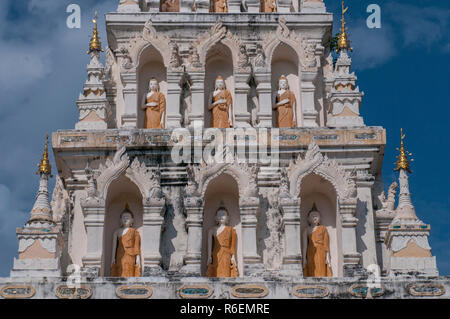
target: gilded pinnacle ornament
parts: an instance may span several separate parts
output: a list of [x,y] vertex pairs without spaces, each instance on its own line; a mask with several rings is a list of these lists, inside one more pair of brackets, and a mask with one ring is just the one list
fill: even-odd
[[353,50],[350,45],[350,41],[348,38],[347,32],[346,31],[345,14],[348,10],[348,6],[345,9],[344,0],[342,0],[342,10],[341,27],[341,31],[338,38],[338,45],[336,51],[337,52],[341,51],[342,50],[348,50],[353,51]]
[[37,173],[35,174],[44,174],[51,175],[51,167],[48,155],[48,134],[47,132],[46,139],[46,145],[45,143],[44,153],[41,161],[38,165],[39,169]]
[[[401,127],[401,143],[400,150],[398,147],[397,150],[399,151],[399,155],[397,157],[397,162],[395,163],[396,167],[394,170],[399,171],[397,170],[403,169],[409,172],[409,173],[413,173],[410,169],[410,164],[408,158],[408,157],[412,155],[413,154],[405,150],[404,145],[404,141],[405,135],[403,134],[403,130]],[[410,160],[413,161],[413,159]]]
[[98,32],[97,24],[98,18],[98,14],[99,13],[95,12],[95,16],[93,20],[94,26],[93,35],[90,41],[89,50],[87,53],[89,54],[94,53],[104,52],[101,45],[100,38]]

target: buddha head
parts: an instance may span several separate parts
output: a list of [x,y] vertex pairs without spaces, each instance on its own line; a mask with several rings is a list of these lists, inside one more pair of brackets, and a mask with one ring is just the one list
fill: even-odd
[[314,202],[313,206],[308,215],[308,221],[311,226],[316,226],[320,225],[320,220],[321,218],[320,213],[317,209],[316,205]]
[[131,212],[128,204],[126,204],[126,206],[123,212],[121,213],[120,218],[121,222],[123,227],[132,227],[134,222],[134,216],[132,212]]
[[223,80],[222,76],[218,76],[215,81],[215,89],[218,90],[222,90],[226,89],[226,87],[224,79]]
[[152,78],[149,83],[149,91],[154,92],[158,92],[159,90],[159,83],[157,79],[156,78]]
[[287,77],[284,75],[282,75],[279,79],[278,81],[279,85],[279,89],[281,90],[285,90],[289,89],[289,86]]
[[224,206],[222,206],[217,210],[216,217],[216,223],[219,225],[228,225],[229,221],[229,214],[227,210]]

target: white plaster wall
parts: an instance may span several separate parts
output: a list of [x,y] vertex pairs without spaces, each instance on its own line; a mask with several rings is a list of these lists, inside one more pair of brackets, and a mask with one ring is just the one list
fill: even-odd
[[337,212],[336,203],[336,194],[331,184],[319,176],[313,174],[308,176],[303,179],[301,187],[301,227],[302,239],[308,225],[307,215],[315,202],[321,216],[321,224],[326,226],[329,235],[329,243],[333,277],[338,277],[343,275],[342,266],[342,249],[340,219]]
[[[68,246],[69,253],[72,263],[77,265],[82,266],[82,257],[86,254],[87,250],[87,235],[86,230],[84,224],[84,217],[80,203],[80,199],[86,196],[84,191],[78,190],[74,192],[74,196],[73,221],[70,228],[69,241],[69,248]],[[63,271],[67,271],[64,268]]]
[[238,186],[234,179],[228,174],[222,174],[209,183],[208,188],[205,194],[204,209],[203,235],[202,254],[202,275],[206,274],[207,250],[207,235],[210,228],[215,226],[215,219],[216,213],[222,202],[227,209],[230,215],[230,223],[229,225],[235,228],[237,235],[237,259],[239,274],[242,278],[243,274],[243,267],[241,222],[240,218]]
[[145,112],[141,107],[145,97],[148,92],[149,83],[152,78],[156,78],[158,81],[160,86],[160,90],[165,96],[167,101],[167,73],[163,61],[161,54],[153,47],[149,47],[141,54],[140,61],[140,65],[138,69],[137,79],[138,87],[138,104],[137,116],[138,120],[137,127],[142,128],[144,124]]
[[211,103],[212,95],[215,88],[215,80],[220,74],[225,80],[226,86],[232,95],[233,101],[233,108],[235,100],[234,87],[233,64],[231,52],[224,44],[217,44],[208,51],[206,62],[205,71],[204,94],[205,102],[204,119],[205,127],[211,127],[212,125],[211,113],[208,109],[208,107]]
[[[296,108],[297,114],[297,125],[301,127],[301,120],[302,116],[301,105],[300,84],[299,77],[299,60],[295,51],[285,44],[281,43],[276,49],[273,55],[271,67],[272,102],[274,105],[278,89],[278,81],[281,75],[285,75],[288,79],[290,90],[294,92],[297,104]],[[276,115],[273,111],[272,120],[273,127],[276,127]]]
[[[128,178],[121,176],[111,184],[109,189],[106,203],[105,214],[104,232],[103,241],[102,272],[104,276],[109,276],[111,268],[113,235],[115,230],[121,227],[120,216],[128,202],[130,209],[134,216],[134,226],[140,233],[142,238],[143,215],[142,198],[138,189]],[[145,243],[141,240],[141,251]]]

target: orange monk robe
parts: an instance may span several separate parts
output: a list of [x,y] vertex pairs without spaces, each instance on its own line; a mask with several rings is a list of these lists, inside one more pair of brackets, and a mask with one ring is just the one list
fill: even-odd
[[260,0],[260,12],[265,13],[269,13],[276,12],[276,2],[273,0]]
[[331,277],[331,270],[329,266],[326,262],[326,256],[329,251],[329,237],[328,232],[325,226],[319,225],[308,237],[308,242],[306,255],[306,259],[307,263],[304,269],[304,277]]
[[228,102],[215,105],[212,110],[212,128],[230,128],[229,115],[229,109],[232,104],[232,97],[229,91],[225,89],[220,91],[219,93],[213,96],[212,103],[221,100],[225,100]]
[[118,238],[118,246],[116,250],[116,264],[112,264],[111,275],[113,277],[141,277],[141,267],[138,265],[136,265],[136,258],[140,253],[141,239],[138,231],[133,228],[129,228],[125,235]]
[[154,102],[158,104],[155,106],[146,108],[146,114],[144,124],[144,128],[151,129],[162,129],[161,120],[164,113],[166,109],[166,100],[164,94],[160,92],[154,92],[151,96],[147,96],[146,100],[146,104]]
[[211,6],[212,12],[219,13],[226,13],[228,12],[227,5],[227,1],[225,0],[213,0],[213,5]]
[[222,232],[218,236],[214,236],[214,246],[212,254],[212,264],[209,264],[207,270],[206,277],[224,278],[227,277],[238,277],[237,266],[231,262],[232,255],[236,256],[236,251],[237,235],[235,230],[230,226],[226,226]]
[[180,0],[166,0],[162,2],[161,8],[161,12],[179,12],[180,10]]
[[294,103],[297,101],[293,92],[289,90],[285,90],[281,95],[277,95],[276,104],[286,99],[290,99],[288,103],[281,105],[277,107],[277,123],[279,128],[287,128],[285,127],[291,128],[295,127],[294,118]]

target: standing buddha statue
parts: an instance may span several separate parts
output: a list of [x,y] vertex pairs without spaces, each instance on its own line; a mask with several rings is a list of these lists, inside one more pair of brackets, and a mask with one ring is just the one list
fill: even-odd
[[279,79],[279,89],[277,93],[275,104],[272,109],[277,110],[277,124],[279,128],[294,128],[296,121],[296,101],[295,94],[291,91],[289,89],[288,79],[283,75]]
[[212,97],[212,104],[208,107],[212,114],[212,128],[230,128],[232,125],[232,96],[230,92],[226,88],[224,79],[220,76],[218,76],[215,82],[215,90]]
[[165,116],[166,108],[166,99],[163,93],[160,92],[159,83],[155,78],[151,78],[149,85],[149,93],[145,97],[145,101],[143,104],[142,109],[145,110],[145,115],[144,128],[149,129],[162,129]]
[[134,220],[133,215],[129,208],[128,203],[120,216],[122,226],[114,232],[113,239],[112,260],[111,277],[140,277],[141,275],[142,264],[141,247],[141,240],[139,232],[133,227]]
[[224,278],[227,277],[238,277],[238,273],[236,259],[237,235],[235,229],[229,225],[229,214],[225,207],[220,207],[216,214],[216,221],[217,225],[208,231],[208,241],[207,270],[206,277]]

